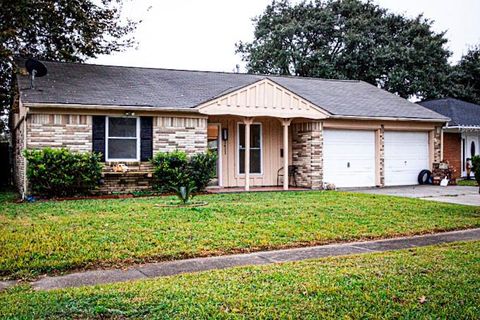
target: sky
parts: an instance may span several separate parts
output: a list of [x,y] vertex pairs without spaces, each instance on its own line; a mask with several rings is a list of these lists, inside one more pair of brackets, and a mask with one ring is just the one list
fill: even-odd
[[[239,41],[252,41],[254,27],[251,19],[260,14],[272,0],[132,0],[126,2],[124,12],[130,17],[143,20],[134,33],[137,43],[136,48],[130,48],[123,52],[98,57],[89,61],[91,63],[177,69],[221,71],[233,72],[237,63],[244,72],[244,65],[240,56],[235,54],[235,43]],[[409,17],[414,17],[423,13],[426,18],[434,20],[433,29],[438,32],[446,31],[446,36],[449,40],[448,47],[453,53],[450,61],[455,64],[471,45],[480,44],[480,20],[477,15],[480,11],[480,0],[374,0],[375,3],[396,13],[402,13]]]

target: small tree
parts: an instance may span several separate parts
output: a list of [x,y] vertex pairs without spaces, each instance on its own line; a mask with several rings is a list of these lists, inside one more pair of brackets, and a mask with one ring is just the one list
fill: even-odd
[[479,194],[480,192],[480,156],[478,155],[476,155],[471,158],[472,166],[472,170],[474,171],[475,181],[476,179],[478,186],[479,184]]

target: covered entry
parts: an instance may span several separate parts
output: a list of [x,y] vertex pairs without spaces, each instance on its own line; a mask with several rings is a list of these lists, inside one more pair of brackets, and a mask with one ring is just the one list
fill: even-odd
[[[276,186],[278,173],[291,165],[293,157],[292,150],[293,141],[292,134],[292,123],[308,123],[315,120],[327,118],[327,113],[301,97],[268,79],[264,79],[213,99],[197,107],[200,113],[208,115],[210,124],[219,124],[221,140],[218,148],[219,152],[221,173],[217,176],[222,180],[218,184],[224,187],[244,187],[245,190],[249,190],[251,186]],[[289,189],[289,179],[282,178],[283,189]],[[311,168],[310,162],[307,168]]]

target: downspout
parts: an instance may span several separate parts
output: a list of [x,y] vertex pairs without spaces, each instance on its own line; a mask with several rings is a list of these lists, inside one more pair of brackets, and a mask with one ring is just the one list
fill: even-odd
[[[27,149],[27,124],[29,108],[25,106],[24,124],[23,122],[24,127],[23,138],[23,148],[22,152]],[[24,163],[23,174],[24,183],[22,195],[22,200],[25,200],[27,191],[27,186],[28,182],[27,175],[26,170],[27,172],[27,159],[23,154],[24,159]]]
[[440,161],[444,161],[444,131],[442,126],[440,129],[441,130],[440,137]]

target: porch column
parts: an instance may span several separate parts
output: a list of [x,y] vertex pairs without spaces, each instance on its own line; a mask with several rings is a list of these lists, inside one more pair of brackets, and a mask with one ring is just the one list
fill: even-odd
[[281,120],[283,128],[283,150],[284,148],[283,156],[284,164],[283,162],[284,172],[283,189],[288,191],[289,185],[289,172],[288,168],[289,164],[289,142],[288,138],[289,126],[291,122],[291,119],[287,118]]
[[245,158],[244,163],[245,169],[244,167],[245,175],[245,191],[249,191],[250,183],[250,130],[250,126],[253,122],[253,118],[249,117],[245,117],[243,121],[243,122],[245,126]]

